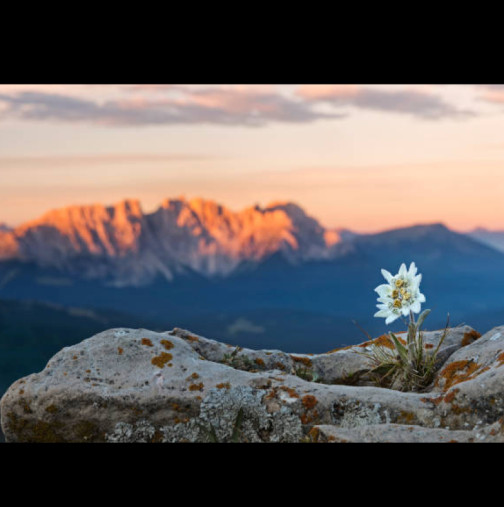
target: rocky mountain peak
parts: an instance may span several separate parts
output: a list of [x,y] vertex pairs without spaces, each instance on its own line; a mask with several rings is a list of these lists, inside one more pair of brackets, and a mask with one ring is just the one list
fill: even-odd
[[[0,231],[0,259],[21,259],[64,270],[71,269],[98,276],[108,273],[113,277],[127,278],[133,276],[137,281],[149,279],[157,273],[171,279],[174,273],[188,268],[207,276],[230,274],[242,261],[258,262],[279,251],[290,262],[328,257],[328,247],[338,239],[329,235],[329,242],[324,228],[298,205],[290,202],[273,203],[264,208],[257,205],[236,212],[211,200],[198,197],[189,199],[182,197],[164,200],[158,209],[146,215],[137,199],[127,199],[108,207],[100,204],[72,206],[49,211],[37,219],[23,224],[11,231]],[[78,269],[72,259],[78,259]]]

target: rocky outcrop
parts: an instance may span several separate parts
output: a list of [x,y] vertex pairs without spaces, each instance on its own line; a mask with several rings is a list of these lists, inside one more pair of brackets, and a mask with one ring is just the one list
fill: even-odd
[[[1,399],[1,423],[7,442],[391,442],[465,442],[504,441],[504,327],[496,328],[481,336],[468,326],[450,329],[441,352],[442,362],[432,385],[424,392],[403,392],[372,386],[366,374],[370,367],[369,360],[357,351],[374,346],[389,346],[385,337],[344,349],[316,355],[287,353],[279,350],[250,350],[208,339],[180,329],[159,333],[146,330],[120,329],[108,330],[71,347],[64,348],[51,359],[44,370],[16,381]],[[438,342],[440,331],[426,333],[426,351]]]

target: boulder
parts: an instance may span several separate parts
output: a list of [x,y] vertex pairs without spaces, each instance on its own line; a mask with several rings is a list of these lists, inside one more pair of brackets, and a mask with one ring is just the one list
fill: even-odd
[[[7,442],[294,442],[327,441],[501,441],[504,434],[504,368],[500,368],[501,334],[504,328],[496,328],[482,337],[468,326],[450,330],[443,346],[446,358],[431,389],[425,392],[403,392],[368,385],[364,377],[370,366],[365,357],[353,351],[372,346],[389,346],[384,337],[342,350],[313,355],[288,353],[276,350],[254,350],[232,346],[180,329],[159,333],[141,329],[111,329],[58,352],[41,372],[19,379],[10,387],[1,400],[1,424]],[[449,365],[471,359],[488,368],[476,377],[452,378]],[[436,346],[440,331],[426,333],[427,350]],[[348,381],[353,374],[357,380]]]
[[312,441],[323,443],[462,443],[485,442],[500,442],[504,441],[499,431],[500,427],[498,423],[477,432],[465,430],[452,430],[437,428],[431,428],[414,425],[388,424],[374,424],[352,428],[344,428],[332,425],[324,425],[314,426],[309,435]]
[[[373,346],[387,347],[391,349],[395,347],[387,334],[377,338],[355,345],[333,350],[325,354],[319,354],[311,359],[314,376],[326,383],[354,385],[372,385],[371,379],[366,375],[373,365],[370,359],[364,354],[370,352]],[[469,326],[465,325],[449,329],[438,352],[438,358],[441,363],[445,361],[457,350],[468,345],[481,336],[478,332]],[[424,346],[426,353],[433,352],[445,330],[423,331]],[[397,333],[397,337],[405,342],[407,333]]]

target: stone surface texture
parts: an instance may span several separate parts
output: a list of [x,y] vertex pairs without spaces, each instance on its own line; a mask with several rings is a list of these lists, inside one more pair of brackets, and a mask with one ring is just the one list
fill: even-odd
[[[7,442],[345,442],[504,442],[504,325],[481,335],[467,325],[449,330],[440,352],[441,362],[433,384],[423,392],[405,392],[373,386],[367,373],[373,364],[361,352],[376,346],[391,346],[384,336],[358,345],[317,355],[289,353],[277,350],[254,350],[232,346],[179,329],[160,333],[147,330],[118,328],[105,331],[57,353],[42,371],[17,380],[1,399],[1,424]],[[433,350],[443,331],[425,332],[426,351]]]

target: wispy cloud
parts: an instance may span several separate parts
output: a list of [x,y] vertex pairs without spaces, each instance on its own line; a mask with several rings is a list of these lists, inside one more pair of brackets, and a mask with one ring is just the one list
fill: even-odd
[[[477,115],[474,111],[458,107],[431,89],[414,87],[397,87],[391,90],[371,86],[323,85],[284,86],[278,85],[127,85],[67,86],[58,85],[28,86],[6,86],[0,86],[0,121],[11,118],[35,121],[55,121],[89,123],[105,126],[180,125],[207,124],[258,127],[274,123],[307,123],[323,120],[341,119],[350,115],[345,106],[363,110],[372,110],[385,113],[406,114],[419,118],[434,120],[446,118],[456,119],[467,118]],[[504,91],[486,91],[495,95]]]
[[170,96],[162,96],[145,93],[136,97],[123,97],[101,102],[87,98],[81,98],[60,93],[48,93],[44,91],[19,91],[15,93],[0,93],[0,103],[3,107],[0,111],[0,118],[15,118],[29,120],[57,120],[71,122],[90,122],[101,125],[112,126],[162,125],[179,124],[204,124],[262,126],[271,122],[304,123],[322,119],[343,117],[341,113],[318,112],[312,104],[277,93],[251,89],[225,89],[217,87],[204,89],[180,87],[163,88],[163,91],[177,91],[180,95]]
[[365,87],[349,85],[308,85],[299,87],[297,92],[300,97],[313,102],[324,102],[336,106],[353,106],[360,109],[365,109],[391,113],[406,114],[425,119],[434,120],[446,118],[467,118],[477,116],[474,111],[459,108],[451,104],[439,95],[418,89],[404,89],[392,90],[374,89],[370,87]]
[[479,98],[487,102],[498,104],[504,104],[504,84],[491,84],[489,85],[479,85],[478,88],[481,92]]

